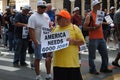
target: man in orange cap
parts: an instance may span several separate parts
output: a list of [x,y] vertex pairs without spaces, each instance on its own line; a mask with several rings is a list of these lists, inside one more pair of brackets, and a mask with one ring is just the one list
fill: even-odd
[[79,46],[85,43],[85,41],[81,31],[78,27],[78,26],[73,25],[71,22],[71,17],[68,11],[64,10],[62,10],[58,13],[57,17],[57,21],[58,25],[56,27],[53,32],[57,32],[68,31],[69,33],[69,38],[67,40],[69,41],[69,45],[68,47],[54,52],[53,61],[53,70],[54,80],[82,80],[82,77],[80,71],[79,59],[78,54],[79,51],[78,46]]

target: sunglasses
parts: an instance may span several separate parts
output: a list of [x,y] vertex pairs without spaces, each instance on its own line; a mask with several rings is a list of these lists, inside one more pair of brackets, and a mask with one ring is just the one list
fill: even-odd
[[37,6],[42,9],[46,9],[46,6]]

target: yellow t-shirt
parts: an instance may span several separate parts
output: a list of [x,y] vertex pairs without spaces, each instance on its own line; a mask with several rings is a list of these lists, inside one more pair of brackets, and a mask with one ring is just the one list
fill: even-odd
[[[53,55],[54,55],[53,58],[53,66],[56,67],[68,67],[66,68],[75,67],[79,67],[80,66],[79,63],[79,55],[78,57],[79,50],[77,45],[69,45],[68,47],[57,51],[55,51]],[[53,32],[59,32],[63,31],[68,30],[70,37],[70,38],[78,40],[81,40],[85,42],[84,38],[81,31],[78,27],[74,25],[74,27],[71,23],[70,25],[63,27],[57,26],[54,30]]]

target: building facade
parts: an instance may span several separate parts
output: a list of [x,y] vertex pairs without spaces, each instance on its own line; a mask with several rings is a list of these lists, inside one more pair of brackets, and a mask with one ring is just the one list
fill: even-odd
[[[84,15],[84,11],[88,9],[91,9],[91,4],[92,0],[44,0],[48,3],[52,3],[53,6],[59,10],[64,8],[68,10],[70,12],[72,12],[72,9],[75,7],[79,7],[80,9],[81,16],[82,15]],[[20,10],[20,8],[23,4],[27,4],[31,5],[32,9],[35,10],[36,10],[36,2],[39,0],[0,0],[0,8],[4,13],[6,6],[9,6],[14,9],[14,8]],[[120,1],[120,0],[100,0],[102,3],[102,8],[105,8],[109,10],[109,9],[111,6],[115,6],[117,10],[119,6],[118,5]]]

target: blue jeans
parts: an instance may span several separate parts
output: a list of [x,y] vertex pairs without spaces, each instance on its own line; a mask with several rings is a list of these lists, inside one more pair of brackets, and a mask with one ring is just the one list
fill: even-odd
[[9,44],[9,49],[11,52],[14,47],[14,36],[13,32],[8,32],[8,36]]
[[34,49],[35,59],[37,59],[41,60],[42,58],[41,49],[41,45],[40,43],[36,49],[34,43],[32,43],[32,45]]
[[14,56],[14,60],[13,64],[16,64],[17,62],[17,65],[20,60],[20,64],[24,64],[26,59],[26,52],[28,45],[28,39],[21,39],[15,38],[15,45],[16,43],[15,48]]
[[94,60],[96,57],[96,50],[98,50],[101,56],[102,62],[101,66],[101,70],[106,69],[107,69],[108,63],[108,54],[105,40],[103,39],[92,39],[90,40],[89,41],[88,47],[89,55],[89,70],[92,71],[96,71],[96,66],[95,68]]
[[7,46],[8,36],[8,31],[5,27],[4,25],[4,37],[3,35],[4,46]]

